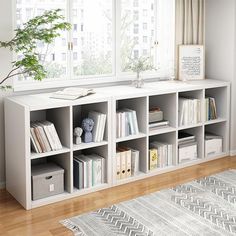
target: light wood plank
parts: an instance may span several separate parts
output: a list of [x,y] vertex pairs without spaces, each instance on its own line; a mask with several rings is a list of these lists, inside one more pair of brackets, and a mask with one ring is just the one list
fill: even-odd
[[[0,190],[0,235],[9,236],[7,235],[42,236],[61,236],[74,235],[68,230],[59,224],[60,220],[94,210],[99,208],[131,199],[163,189],[167,188],[205,176],[213,174],[232,168],[236,169],[236,157],[228,157],[217,160],[193,166],[168,173],[149,178],[128,184],[119,186],[113,188],[100,191],[68,200],[29,211],[24,210],[22,206],[13,199],[10,194],[4,190]],[[132,192],[130,190],[132,186]]]

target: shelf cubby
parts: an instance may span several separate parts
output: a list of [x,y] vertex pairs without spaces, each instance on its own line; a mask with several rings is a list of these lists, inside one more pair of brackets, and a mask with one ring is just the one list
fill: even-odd
[[30,120],[31,122],[38,121],[44,121],[46,120],[52,122],[54,125],[58,135],[61,143],[63,147],[63,149],[55,151],[48,152],[42,153],[36,153],[32,152],[31,154],[31,158],[37,158],[44,157],[48,155],[53,155],[66,152],[70,149],[70,138],[71,134],[70,127],[70,116],[70,107],[68,106],[69,107],[64,107],[48,109],[43,110],[31,111],[30,114]]
[[197,127],[199,125],[201,125],[204,118],[203,109],[203,90],[193,90],[189,91],[185,91],[181,92],[178,93],[178,97],[181,98],[198,99],[200,100],[200,111],[199,109],[201,121],[197,123],[193,124],[191,123],[183,125],[180,124],[181,117],[180,102],[179,100],[178,103],[178,125],[179,129],[184,129],[188,128]]
[[[163,119],[169,121],[169,126],[172,127],[176,127],[177,124],[176,123],[177,119],[176,118],[177,112],[176,114],[177,104],[177,100],[176,93],[171,93],[169,94],[157,95],[149,97],[149,110],[156,107],[160,108],[160,109],[163,113]],[[157,129],[158,131],[158,128]]]
[[[195,140],[197,143],[197,159],[193,160],[193,161],[204,158],[204,143],[203,138],[204,140],[203,126],[198,126],[200,127],[191,128],[179,131],[180,132],[184,132],[195,136]],[[192,160],[188,161],[191,162],[191,161]],[[179,156],[178,159],[179,161]],[[180,165],[182,164],[181,162]]]
[[[177,165],[177,156],[176,147],[177,149],[176,140],[176,131],[172,131],[172,132],[162,134],[151,136],[149,138],[149,146],[150,144],[150,143],[155,141],[163,143],[170,144],[172,145],[172,165],[169,166],[169,165],[164,168]],[[163,168],[157,168],[157,170],[161,169]],[[149,159],[149,156],[148,157]]]
[[[227,88],[228,87],[218,87],[216,88],[211,88],[205,89],[205,98],[210,97],[214,98],[215,100],[216,105],[217,119],[215,120],[210,120],[210,121],[214,121],[212,122],[219,120],[219,121],[222,119],[227,119],[227,113],[229,101],[228,97]],[[205,109],[204,110],[206,113],[206,107],[204,106]],[[209,121],[206,121],[206,123],[209,122]],[[204,117],[205,119],[205,116]]]
[[[117,147],[126,147],[140,151],[139,152],[139,171],[142,172],[147,173],[147,151],[146,153],[147,147],[147,139],[145,138],[140,138],[132,140],[131,140],[118,143],[116,146]],[[114,167],[115,169],[115,166]]]
[[96,103],[86,104],[73,106],[73,123],[72,128],[73,126],[72,134],[73,136],[73,131],[75,127],[81,127],[82,121],[83,119],[88,117],[88,113],[91,111],[94,111],[106,114],[106,121],[104,135],[103,141],[99,142],[84,143],[83,140],[81,144],[74,144],[73,142],[73,149],[76,150],[80,150],[92,147],[98,146],[102,146],[105,144],[107,144],[108,138],[108,113],[108,102],[100,102]]
[[228,144],[227,127],[227,122],[220,122],[222,123],[217,123],[213,124],[205,125],[205,133],[209,133],[223,137],[222,138],[222,153],[223,153],[227,152],[228,148]]
[[[64,154],[54,155],[56,156],[44,157],[45,158],[31,160],[31,166],[36,165],[45,164],[51,162],[56,164],[62,168],[63,170],[64,168],[64,193],[72,193],[73,185],[72,187],[71,178],[71,166],[70,153],[62,153]],[[54,198],[57,198],[57,195],[53,196],[48,197],[52,199]],[[31,201],[34,202],[41,201],[44,199],[38,199],[40,200]]]
[[[134,135],[130,135],[131,140],[132,139],[135,138],[136,135],[138,139],[140,137],[147,133],[147,97],[137,97],[139,98],[134,98],[118,100],[116,102],[116,111],[123,109],[127,109],[135,110],[136,112],[137,120],[138,122],[139,134]],[[123,138],[117,138],[118,141],[123,141],[123,139],[126,140],[126,137],[121,137]],[[127,136],[127,139],[129,139],[129,136]],[[115,126],[113,127],[116,127],[116,123]]]
[[[83,155],[97,154],[105,159],[105,166],[104,179],[105,179],[104,183],[101,184],[108,184],[110,176],[110,172],[108,170],[108,166],[110,165],[109,161],[108,150],[108,145],[103,145],[105,146],[100,146],[86,149],[75,151],[73,152],[73,156],[84,154]],[[74,187],[74,191],[82,191],[86,189],[78,189]],[[92,189],[98,187],[97,185],[92,187],[90,188]]]

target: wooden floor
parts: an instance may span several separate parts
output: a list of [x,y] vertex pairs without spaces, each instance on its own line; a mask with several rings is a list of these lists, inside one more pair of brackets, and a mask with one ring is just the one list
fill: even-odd
[[205,176],[226,170],[232,168],[236,169],[236,157],[228,157],[202,164],[165,174],[160,175],[143,180],[101,191],[95,193],[61,202],[29,211],[24,210],[5,190],[0,190],[0,236],[6,236],[10,235],[19,236],[38,236],[55,235],[59,236],[66,235],[72,235],[72,233],[58,223],[60,220],[71,217],[106,206],[130,199],[166,188],[167,188]]

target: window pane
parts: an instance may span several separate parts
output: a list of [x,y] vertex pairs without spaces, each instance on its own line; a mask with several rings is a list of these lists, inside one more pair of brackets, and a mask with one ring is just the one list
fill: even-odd
[[132,58],[136,58],[141,56],[150,57],[151,63],[154,63],[154,46],[153,48],[155,38],[153,37],[156,36],[151,34],[155,29],[155,21],[152,23],[152,19],[155,15],[155,11],[153,7],[155,0],[150,0],[146,1],[140,0],[122,0],[121,3],[121,53],[121,71],[127,71],[127,66]]
[[112,0],[73,0],[73,13],[75,10],[78,14],[73,16],[73,23],[74,27],[73,34],[74,43],[77,39],[77,44],[74,44],[73,52],[76,53],[74,57],[73,68],[74,74],[75,76],[88,75],[97,75],[112,74]]
[[[40,41],[37,42],[37,52],[40,56],[41,63],[47,71],[47,78],[65,78],[67,71],[67,59],[68,55],[67,44],[67,32],[61,32],[61,37],[56,38],[53,44],[49,45],[45,45]],[[18,0],[16,6],[16,23],[17,27],[22,27],[24,23],[36,16],[41,15],[46,11],[53,9],[57,9],[59,8],[63,10],[59,13],[65,16],[66,8],[67,4],[66,0],[49,0],[45,1],[41,0]],[[22,76],[17,79],[20,80],[31,80],[31,78],[27,78]],[[19,59],[22,55],[17,55]]]
[[160,71],[168,71],[170,75],[170,68],[174,70],[174,26],[175,28],[174,19],[174,0],[121,0],[120,31],[120,52],[121,72],[127,72],[131,61],[134,58],[142,57],[149,58],[151,64]]

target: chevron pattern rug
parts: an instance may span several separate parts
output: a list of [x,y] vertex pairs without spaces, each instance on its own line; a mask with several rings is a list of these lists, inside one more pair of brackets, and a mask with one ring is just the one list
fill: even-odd
[[191,235],[198,236],[217,236],[236,235],[236,170],[230,170],[211,176],[202,178],[195,181],[180,185],[170,189],[160,191],[112,206],[107,208],[103,208],[93,212],[61,221],[64,226],[73,231],[75,236],[113,236],[117,235],[138,236],[152,236],[156,235],[177,236]]

